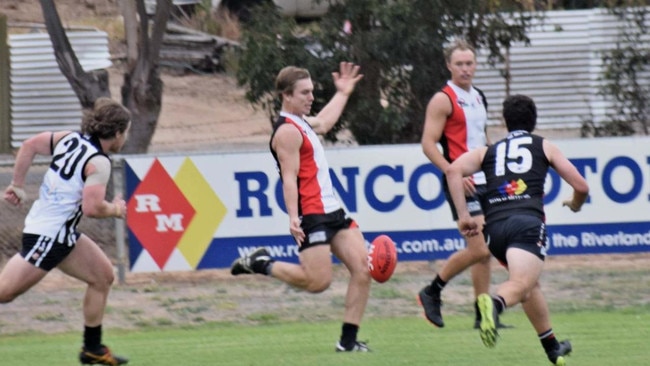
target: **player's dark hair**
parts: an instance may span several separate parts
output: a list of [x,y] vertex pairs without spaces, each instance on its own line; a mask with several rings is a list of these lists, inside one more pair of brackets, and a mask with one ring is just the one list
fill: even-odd
[[109,139],[116,136],[117,132],[125,132],[131,120],[131,114],[126,108],[119,103],[107,97],[100,97],[95,101],[93,110],[85,115],[82,121],[81,128],[82,133],[86,134],[92,137],[104,139]]
[[503,116],[505,120],[508,131],[523,130],[531,132],[535,129],[537,120],[537,112],[535,103],[530,97],[523,95],[514,95],[506,98],[503,103]]
[[294,90],[295,85],[297,81],[311,78],[309,71],[307,69],[301,68],[294,66],[287,66],[282,69],[278,74],[275,82],[276,92],[278,93],[278,97],[282,98],[282,94],[292,94]]

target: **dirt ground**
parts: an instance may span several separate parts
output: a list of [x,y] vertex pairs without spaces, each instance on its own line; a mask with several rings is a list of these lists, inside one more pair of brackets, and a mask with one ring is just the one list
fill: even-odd
[[[210,322],[226,322],[240,324],[258,324],[290,321],[341,320],[347,276],[344,269],[337,267],[331,288],[323,293],[315,295],[295,290],[274,279],[257,275],[232,277],[227,270],[147,274],[127,274],[126,283],[115,285],[110,295],[104,325],[105,329],[134,329],[199,325]],[[548,259],[546,269],[541,282],[552,311],[575,311],[585,309],[610,309],[637,306],[647,307],[650,303],[650,279],[647,275],[647,265],[650,259],[650,252],[645,254],[596,256],[566,256]],[[84,285],[55,270],[34,288],[12,303],[0,306],[0,334],[7,335],[31,331],[35,332],[54,333],[80,330],[82,326],[81,308]],[[416,293],[432,279],[434,272],[443,262],[399,262],[394,276],[386,283],[373,285],[365,317],[421,316],[421,310],[416,300]],[[472,322],[472,291],[469,272],[456,276],[443,293],[443,314],[462,314],[468,316],[468,325]],[[493,267],[492,284],[498,284],[506,278],[506,271],[495,263]],[[517,306],[508,312],[521,312],[521,307]],[[508,313],[502,318],[507,323]]]
[[[334,282],[329,290],[319,295],[310,295],[280,284],[274,279],[258,276],[232,277],[227,270],[146,274],[127,273],[125,284],[116,284],[110,296],[104,326],[108,329],[135,329],[145,327],[195,325],[210,322],[258,323],[290,320],[341,319],[346,282],[345,270],[337,268]],[[163,78],[165,85],[162,114],[150,151],[154,153],[243,149],[265,149],[270,129],[267,117],[243,101],[244,90],[237,87],[233,79],[222,74],[173,76],[165,74]],[[542,283],[553,311],[650,305],[650,279],[647,275],[650,253],[641,254],[598,256],[567,256],[549,259]],[[33,289],[10,304],[0,306],[0,334],[7,335],[31,331],[50,333],[82,330],[81,312],[84,285],[55,270]],[[385,284],[374,284],[366,316],[420,316],[420,309],[415,300],[417,292],[430,281],[442,262],[400,262],[393,278]],[[57,0],[56,4],[64,21],[94,17],[114,18],[118,14],[116,0]],[[463,273],[453,280],[444,293],[444,313],[466,313],[470,322],[472,291],[468,273]],[[41,22],[39,0],[1,0],[0,12],[7,14],[10,22]],[[118,96],[121,83],[120,65],[110,68],[113,97]],[[506,279],[506,272],[495,263],[492,282],[496,284]]]

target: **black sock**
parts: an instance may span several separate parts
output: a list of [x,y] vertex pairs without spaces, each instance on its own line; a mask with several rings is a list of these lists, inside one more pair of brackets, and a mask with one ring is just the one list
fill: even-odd
[[539,334],[538,335],[539,338],[543,347],[547,353],[551,351],[556,350],[559,346],[559,344],[553,332],[552,328],[548,330]]
[[94,327],[84,326],[84,348],[89,351],[94,352],[99,352],[101,348],[102,329],[102,325]]
[[492,298],[492,299],[494,307],[499,315],[507,308],[507,305],[504,298],[501,296],[497,295],[493,297]]
[[270,260],[258,260],[252,263],[251,267],[253,271],[254,272],[259,274],[268,275],[270,274],[270,270],[271,264],[275,261],[272,259],[268,259]]
[[268,276],[271,276],[272,274],[272,267],[274,263],[274,260],[269,260],[265,268],[264,269],[264,274]]
[[431,286],[429,287],[429,291],[428,295],[432,295],[436,294],[439,295],[443,288],[446,286],[447,282],[442,280],[438,274],[435,279],[431,282]]
[[341,345],[347,349],[349,349],[353,347],[357,339],[357,334],[360,326],[354,324],[348,323],[343,323],[342,328],[342,332],[340,340]]

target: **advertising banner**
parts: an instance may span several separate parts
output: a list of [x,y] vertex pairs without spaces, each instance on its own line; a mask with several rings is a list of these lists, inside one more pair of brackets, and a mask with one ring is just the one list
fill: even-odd
[[[129,156],[124,160],[128,210],[127,219],[131,271],[171,271],[229,267],[233,260],[259,246],[266,246],[276,259],[297,262],[298,249],[288,231],[289,224],[282,197],[282,190],[275,162],[268,151],[255,152],[202,154],[181,156]],[[357,221],[369,242],[380,234],[387,234],[396,242],[400,261],[444,259],[466,245],[453,222],[441,185],[442,174],[426,158],[418,144],[403,145],[382,145],[335,149],[331,148],[326,151],[335,190],[346,211]],[[590,184],[590,197],[580,213],[574,213],[562,206],[562,201],[571,197],[572,189],[553,171],[549,172],[545,186],[549,255],[650,251],[650,138],[603,138],[599,139],[557,140],[556,144],[578,168]]]

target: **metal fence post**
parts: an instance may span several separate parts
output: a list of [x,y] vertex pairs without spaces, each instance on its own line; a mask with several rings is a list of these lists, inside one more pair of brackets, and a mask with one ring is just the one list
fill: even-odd
[[11,151],[10,99],[10,76],[10,68],[9,53],[8,38],[7,15],[0,13],[0,153],[10,153]]
[[[117,264],[118,284],[126,284],[125,278],[127,262],[126,253],[125,226],[125,220],[119,219],[115,219],[115,233]],[[112,176],[113,180],[113,197],[119,196],[124,197],[124,181],[125,177],[124,170],[124,159],[119,156],[113,156],[113,172]]]

